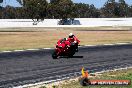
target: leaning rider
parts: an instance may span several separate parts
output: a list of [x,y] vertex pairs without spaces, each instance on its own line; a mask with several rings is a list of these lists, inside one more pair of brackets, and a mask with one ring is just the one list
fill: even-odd
[[71,43],[75,43],[76,45],[76,51],[78,51],[78,45],[80,41],[78,39],[73,33],[70,33],[68,39],[69,42]]
[[72,33],[70,33],[68,39],[68,41],[78,43],[80,42],[76,36]]

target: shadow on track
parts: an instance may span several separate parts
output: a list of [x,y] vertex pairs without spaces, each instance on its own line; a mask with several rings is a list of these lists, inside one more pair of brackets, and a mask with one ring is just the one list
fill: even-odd
[[72,56],[74,57],[69,57],[72,58],[83,58],[83,56]]
[[70,57],[66,56],[60,56],[59,59],[64,58],[83,58],[83,56],[74,56]]

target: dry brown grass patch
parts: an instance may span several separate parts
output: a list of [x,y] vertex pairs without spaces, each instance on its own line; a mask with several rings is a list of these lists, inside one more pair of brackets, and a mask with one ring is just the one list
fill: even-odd
[[132,31],[81,31],[65,30],[44,30],[46,31],[26,32],[0,32],[0,50],[8,50],[19,49],[36,48],[55,47],[53,46],[56,44],[57,40],[61,38],[68,37],[68,35],[71,31],[72,32],[80,39],[81,43],[81,45],[92,44],[100,44],[109,43],[126,42],[132,42]]

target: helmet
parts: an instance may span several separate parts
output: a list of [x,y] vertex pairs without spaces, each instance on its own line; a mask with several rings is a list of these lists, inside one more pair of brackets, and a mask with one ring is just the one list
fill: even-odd
[[74,34],[72,33],[70,33],[69,36],[69,38],[73,38]]

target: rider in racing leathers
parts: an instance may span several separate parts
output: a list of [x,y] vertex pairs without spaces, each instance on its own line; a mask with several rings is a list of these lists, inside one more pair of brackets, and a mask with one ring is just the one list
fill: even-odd
[[68,39],[69,42],[71,43],[75,43],[76,45],[76,51],[78,51],[78,45],[80,41],[78,39],[73,33],[70,33]]

